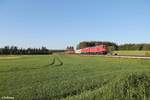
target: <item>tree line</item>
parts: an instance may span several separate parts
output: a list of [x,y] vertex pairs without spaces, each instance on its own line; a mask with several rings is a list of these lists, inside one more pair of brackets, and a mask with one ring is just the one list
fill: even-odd
[[122,44],[124,45],[119,45],[119,50],[137,50],[150,51],[150,44]]
[[149,51],[150,49],[150,44],[125,44],[119,45],[113,42],[111,42],[103,41],[105,42],[101,41],[82,41],[84,42],[80,42],[77,46],[77,49],[82,49],[83,48],[90,47],[102,44],[107,45],[110,51],[117,50],[138,50]]
[[32,55],[39,54],[37,55],[42,54],[50,54],[53,53],[46,48],[47,47],[35,48],[29,48],[25,49],[23,48],[19,48],[16,46],[6,46],[2,48],[0,48],[0,55]]
[[72,46],[67,46],[66,50],[74,50],[74,47]]

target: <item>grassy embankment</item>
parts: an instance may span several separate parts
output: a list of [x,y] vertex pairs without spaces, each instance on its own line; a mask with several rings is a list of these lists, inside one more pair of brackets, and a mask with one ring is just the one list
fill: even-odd
[[53,55],[51,56],[23,56],[20,58],[15,57],[10,59],[0,59],[0,97],[4,96],[8,96],[13,97],[17,100],[48,100],[52,99],[52,100],[56,99],[79,100],[150,100],[150,61],[142,59],[130,59],[114,58],[94,57],[71,55],[73,56],[67,55]]

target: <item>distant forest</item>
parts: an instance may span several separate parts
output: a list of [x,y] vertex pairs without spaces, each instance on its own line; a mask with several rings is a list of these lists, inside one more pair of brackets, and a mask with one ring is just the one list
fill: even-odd
[[0,48],[0,55],[16,55],[14,54],[21,55],[26,55],[39,54],[50,54],[51,53],[46,47],[38,48],[26,48],[28,49],[19,48],[16,46],[6,46],[2,48]]
[[[83,41],[85,42],[81,42],[77,45],[77,49],[81,49],[86,47],[90,47],[102,44],[104,44],[108,46],[110,51],[117,50],[135,50],[146,51],[150,51],[150,44],[129,44],[117,45],[116,43],[112,42],[105,42],[97,41],[93,41],[87,42],[89,41]],[[23,48],[19,48],[16,46],[7,46],[0,48],[0,55],[41,55],[46,54],[59,53],[67,51],[65,50],[50,50],[45,47],[37,48],[29,48],[25,49]],[[68,46],[67,49],[69,48]]]
[[29,48],[25,49],[23,48],[19,48],[16,46],[6,46],[2,48],[0,48],[0,55],[38,55],[49,54],[61,52],[64,52],[66,50],[50,50],[45,47],[37,48]]
[[77,49],[81,49],[86,47],[90,47],[102,44],[104,44],[108,46],[110,50],[137,50],[150,51],[150,44],[129,44],[117,45],[117,44],[113,42],[109,42],[105,41],[107,42],[96,41],[92,41],[88,42],[89,41],[83,41],[85,42],[81,42],[77,45]]

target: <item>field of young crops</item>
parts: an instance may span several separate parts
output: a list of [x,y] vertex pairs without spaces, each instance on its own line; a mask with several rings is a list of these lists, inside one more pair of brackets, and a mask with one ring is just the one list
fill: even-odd
[[68,100],[150,100],[150,60],[138,59],[109,58],[94,56],[89,56],[67,55],[50,55],[48,56],[18,56],[8,57],[6,56],[0,57],[0,100],[4,97],[14,97],[15,100],[57,100],[61,99]]
[[113,51],[113,55],[117,54],[118,55],[129,56],[127,55],[134,56],[150,56],[150,51],[134,51],[130,50],[132,51],[126,50],[122,50],[118,51]]

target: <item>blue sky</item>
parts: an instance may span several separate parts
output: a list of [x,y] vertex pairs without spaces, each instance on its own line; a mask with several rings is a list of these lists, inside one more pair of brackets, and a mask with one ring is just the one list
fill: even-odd
[[81,41],[110,41],[115,42],[119,44],[128,43],[150,43],[150,0],[0,0],[0,47],[7,45],[16,45],[20,47],[38,47],[45,46],[49,48],[56,49],[61,49],[66,48],[67,45],[71,45],[75,46]]

